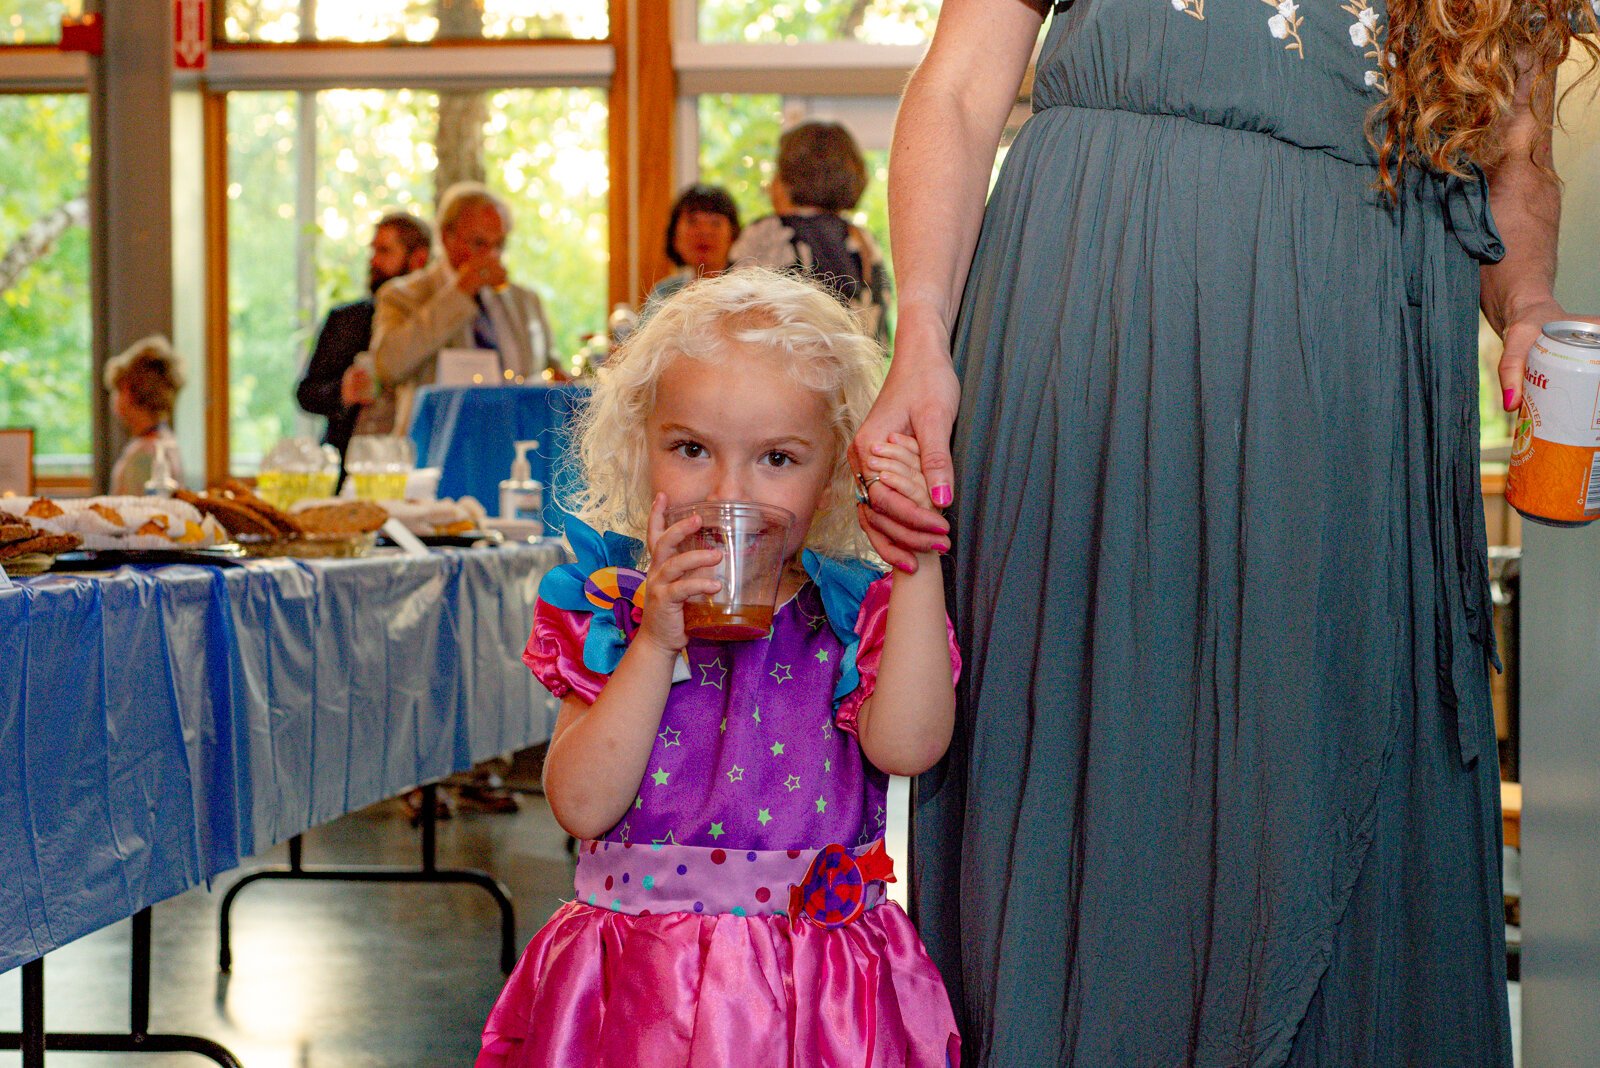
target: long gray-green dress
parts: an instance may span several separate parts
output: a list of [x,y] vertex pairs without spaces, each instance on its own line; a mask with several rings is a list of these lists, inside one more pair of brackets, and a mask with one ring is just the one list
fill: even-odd
[[947,762],[918,782],[919,921],[963,1015],[966,1063],[1001,1066],[1495,1066],[1509,1064],[1495,746],[1487,687],[1490,629],[1477,469],[1476,318],[1479,261],[1501,255],[1482,185],[1411,172],[1397,206],[1382,200],[1363,122],[1384,88],[1377,60],[1387,29],[1382,0],[1082,0],[1054,17],[1038,64],[1033,115],[1011,149],[991,198],[954,337],[963,393],[956,434],[954,608],[966,662],[956,743]]

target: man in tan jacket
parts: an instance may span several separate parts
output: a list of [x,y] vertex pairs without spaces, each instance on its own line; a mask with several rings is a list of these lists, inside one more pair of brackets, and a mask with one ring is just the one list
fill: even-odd
[[489,349],[498,353],[501,370],[511,382],[538,376],[548,369],[558,378],[565,378],[553,356],[551,332],[538,297],[532,290],[510,282],[500,256],[513,221],[509,207],[480,183],[464,182],[450,186],[441,199],[436,225],[442,252],[429,266],[385,284],[377,294],[371,347],[380,388],[377,400],[363,409],[354,433],[404,433],[415,388],[435,381],[439,351],[446,348]]

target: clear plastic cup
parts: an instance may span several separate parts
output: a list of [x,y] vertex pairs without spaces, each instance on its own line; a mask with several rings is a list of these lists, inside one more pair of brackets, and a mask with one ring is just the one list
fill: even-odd
[[753,502],[729,501],[706,501],[669,510],[665,516],[668,526],[696,514],[702,519],[700,528],[683,540],[679,550],[716,549],[723,553],[722,561],[711,570],[722,586],[715,594],[694,598],[684,604],[685,630],[693,638],[718,641],[748,640],[765,636],[770,631],[779,584],[785,567],[785,545],[795,517],[786,510]]

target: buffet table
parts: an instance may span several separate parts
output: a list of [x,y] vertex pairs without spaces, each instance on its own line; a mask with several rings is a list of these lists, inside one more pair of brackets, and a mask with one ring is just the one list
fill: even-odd
[[232,568],[181,566],[23,579],[0,589],[0,883],[0,971],[5,971],[174,896],[305,830],[488,758],[548,739],[555,709],[518,659],[530,627],[537,581],[566,556],[558,542],[344,560],[258,561]]
[[498,510],[498,484],[509,476],[516,440],[538,440],[540,448],[529,456],[533,478],[546,485],[545,527],[548,533],[560,533],[565,514],[552,503],[575,485],[575,473],[558,462],[568,448],[567,436],[581,400],[587,396],[588,386],[572,384],[554,385],[525,384],[512,386],[447,388],[427,387],[419,390],[410,428],[419,467],[441,468],[439,497],[475,496],[492,514]]

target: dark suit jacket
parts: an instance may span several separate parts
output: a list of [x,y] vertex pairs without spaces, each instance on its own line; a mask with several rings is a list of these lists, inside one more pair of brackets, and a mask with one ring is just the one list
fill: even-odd
[[329,313],[319,333],[316,344],[297,390],[298,403],[306,412],[327,417],[327,427],[323,440],[337,448],[342,455],[352,434],[360,408],[344,406],[341,399],[341,379],[359,353],[368,350],[375,308],[371,297],[334,307]]

